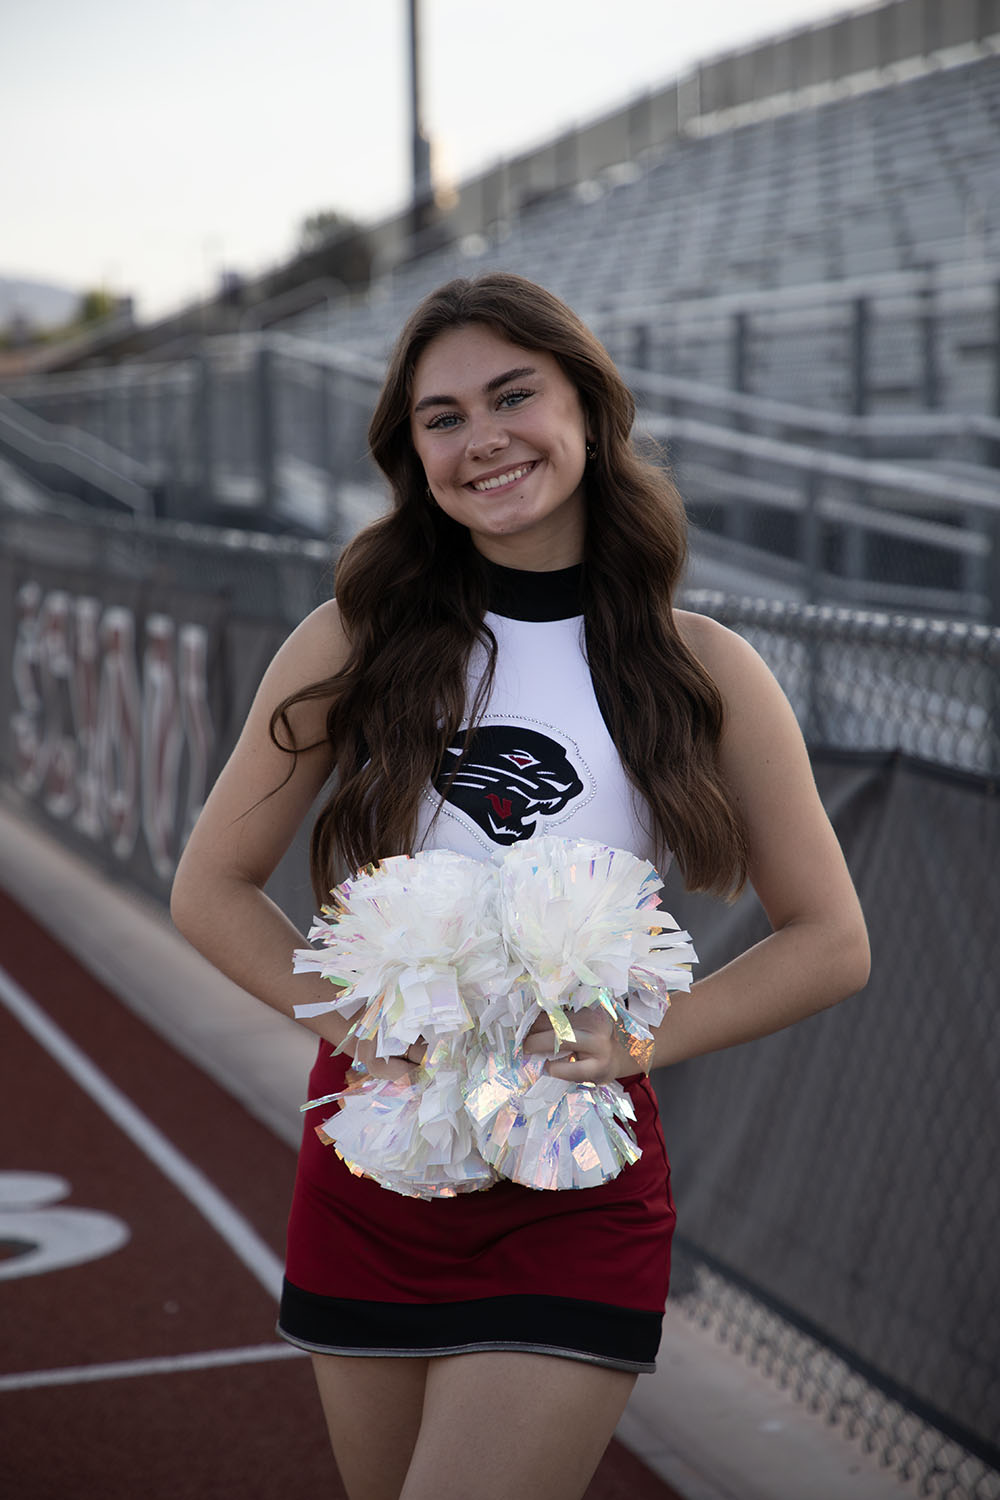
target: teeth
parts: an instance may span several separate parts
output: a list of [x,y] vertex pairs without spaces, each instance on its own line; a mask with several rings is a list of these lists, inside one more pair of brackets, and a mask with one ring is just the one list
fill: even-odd
[[478,492],[484,492],[512,482],[526,475],[534,465],[528,464],[496,477],[475,483],[472,487]]

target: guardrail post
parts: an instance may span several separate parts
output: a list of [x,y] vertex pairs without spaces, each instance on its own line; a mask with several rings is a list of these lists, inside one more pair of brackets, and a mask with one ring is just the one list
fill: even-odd
[[149,376],[136,382],[136,397],[138,405],[138,430],[140,435],[138,439],[142,460],[151,465],[158,467],[158,457],[156,434],[157,399],[150,387]]
[[750,317],[746,311],[738,311],[733,315],[730,351],[730,385],[732,389],[744,393],[750,392],[749,364],[750,344]]
[[334,372],[328,365],[320,367],[317,389],[318,417],[317,445],[319,462],[326,478],[326,515],[325,524],[328,533],[332,534],[336,531],[338,518],[337,491],[337,446],[334,440],[334,426],[337,396]]
[[[843,526],[841,554],[843,562],[843,574],[846,579],[857,582],[865,581],[868,577],[868,551],[869,531],[861,525],[853,523]],[[851,491],[856,504],[863,504],[866,491],[863,485],[853,485]]]
[[651,345],[650,328],[648,322],[643,322],[635,325],[633,330],[632,347],[632,362],[637,369],[650,369]]
[[919,318],[922,359],[922,403],[925,409],[936,410],[941,407],[941,388],[938,349],[939,319],[934,287],[929,283],[921,289],[921,310]]
[[800,629],[803,636],[804,672],[805,686],[803,712],[801,727],[808,744],[815,745],[825,743],[825,716],[822,711],[821,678],[823,655],[820,642],[807,619],[803,619]]
[[[1000,419],[1000,279],[995,286],[993,353],[993,413]],[[994,441],[987,444],[989,455],[987,460],[992,466],[1000,467],[1000,442]]]
[[210,357],[206,352],[196,355],[197,369],[197,395],[194,414],[196,437],[196,468],[197,482],[202,502],[210,508],[215,502],[213,436],[213,387]]
[[274,405],[274,363],[272,351],[262,342],[257,359],[256,382],[257,432],[257,453],[260,488],[260,507],[266,515],[274,515],[277,499]]
[[819,510],[820,475],[814,470],[806,470],[803,479],[803,489],[802,526],[800,556],[804,589],[808,603],[816,603],[819,599],[819,587],[822,568],[822,522]]
[[119,366],[119,380],[115,388],[115,398],[116,413],[114,446],[119,452],[134,456],[132,409],[132,384],[124,368]]
[[853,301],[852,312],[850,369],[851,373],[851,412],[858,416],[865,415],[869,408],[869,380],[870,305],[867,298],[859,297]]

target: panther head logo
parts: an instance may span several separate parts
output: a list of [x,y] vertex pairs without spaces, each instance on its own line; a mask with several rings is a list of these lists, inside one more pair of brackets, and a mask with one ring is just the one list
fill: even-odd
[[469,739],[467,752],[449,787],[448,780],[466,745],[467,730],[460,731],[450,745],[433,784],[445,800],[473,820],[494,843],[509,846],[534,834],[538,818],[555,816],[584,790],[584,784],[561,745],[542,733],[509,724],[480,725]]

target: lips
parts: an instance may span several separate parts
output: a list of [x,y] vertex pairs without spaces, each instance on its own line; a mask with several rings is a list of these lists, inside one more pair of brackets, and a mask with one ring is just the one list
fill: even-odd
[[509,467],[467,483],[466,487],[477,493],[484,494],[516,482],[530,474],[536,466],[539,461],[535,460]]

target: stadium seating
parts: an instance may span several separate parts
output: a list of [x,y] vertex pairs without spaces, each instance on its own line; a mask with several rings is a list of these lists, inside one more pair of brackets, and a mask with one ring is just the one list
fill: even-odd
[[[425,256],[376,281],[367,299],[289,321],[288,331],[331,338],[382,355],[409,309],[429,289],[452,276],[497,266],[515,270],[551,286],[600,329],[619,358],[630,353],[623,331],[645,324],[645,360],[650,368],[723,384],[732,383],[729,340],[705,335],[711,318],[726,322],[740,297],[753,309],[760,343],[748,368],[749,387],[762,394],[850,410],[848,304],[862,294],[927,296],[915,279],[934,271],[948,289],[974,275],[989,279],[1000,264],[1000,58],[991,56],[805,109],[683,140],[652,161],[531,203],[514,223],[493,225],[491,235]],[[951,298],[940,356],[938,406],[961,411],[989,411],[994,369],[967,349],[982,324],[982,307]],[[872,356],[888,369],[873,371],[879,410],[908,410],[928,405],[926,383],[904,369],[914,362],[920,318],[910,315]],[[782,334],[782,312],[787,300],[792,326]]]
[[171,518],[347,539],[384,501],[364,451],[364,434],[386,352],[408,312],[424,293],[451,277],[495,266],[518,271],[561,293],[600,334],[637,395],[641,427],[665,447],[698,533],[699,559],[713,564],[699,585],[1000,621],[996,466],[1000,452],[1000,54],[853,91],[816,107],[770,113],[740,124],[703,120],[670,148],[522,203],[518,216],[377,275],[368,293],[257,331],[210,338],[159,365],[143,360],[22,380],[12,390],[0,437],[7,460],[38,478],[38,443],[59,452],[66,473],[56,492],[94,497],[96,465],[135,469],[125,503]]

